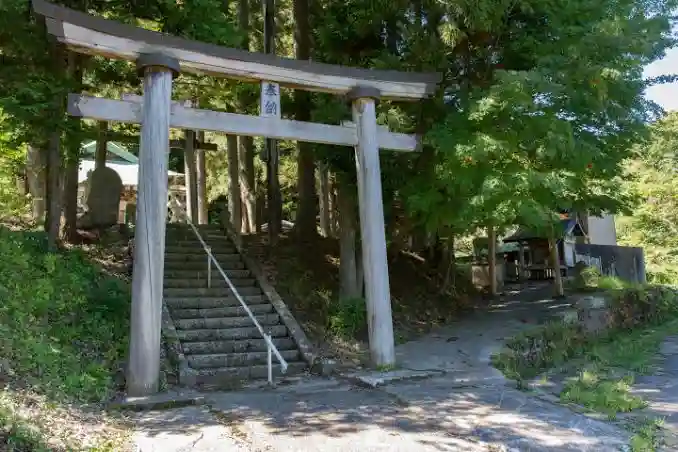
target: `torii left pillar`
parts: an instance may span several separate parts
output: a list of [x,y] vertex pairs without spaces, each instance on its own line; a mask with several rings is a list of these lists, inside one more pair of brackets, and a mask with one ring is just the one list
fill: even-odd
[[131,327],[127,388],[128,395],[134,397],[150,395],[157,392],[160,368],[161,320],[163,288],[165,236],[168,196],[168,169],[170,110],[173,77],[180,71],[179,63],[175,58],[160,54],[146,54],[137,59],[137,68],[143,79],[143,118],[141,131],[134,256],[132,291]]

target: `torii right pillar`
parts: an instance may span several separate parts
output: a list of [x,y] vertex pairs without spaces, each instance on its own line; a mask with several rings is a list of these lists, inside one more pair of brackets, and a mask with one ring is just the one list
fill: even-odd
[[358,143],[355,149],[359,204],[363,265],[364,269],[370,354],[373,365],[381,368],[395,365],[394,339],[386,246],[383,203],[376,116],[376,102],[380,96],[379,90],[371,87],[356,87],[347,94],[352,104],[353,120],[357,128]]

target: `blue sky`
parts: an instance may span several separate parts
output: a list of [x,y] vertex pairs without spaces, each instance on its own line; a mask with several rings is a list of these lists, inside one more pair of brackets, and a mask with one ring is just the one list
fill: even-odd
[[[678,82],[674,83],[659,85],[648,88],[645,94],[647,98],[657,103],[667,110],[674,111],[678,110]],[[655,77],[661,75],[665,75],[678,73],[678,48],[672,48],[667,52],[665,57],[661,60],[657,61],[645,68],[644,77]]]

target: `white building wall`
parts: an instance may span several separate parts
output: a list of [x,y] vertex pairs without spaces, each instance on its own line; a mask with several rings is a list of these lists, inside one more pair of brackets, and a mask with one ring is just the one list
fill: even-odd
[[608,245],[616,246],[617,242],[616,229],[613,215],[606,214],[600,217],[588,216],[588,236],[591,244]]

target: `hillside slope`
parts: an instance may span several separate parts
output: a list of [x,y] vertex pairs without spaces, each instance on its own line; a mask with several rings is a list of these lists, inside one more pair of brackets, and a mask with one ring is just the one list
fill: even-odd
[[[126,451],[126,428],[103,414],[102,405],[114,395],[117,388],[113,377],[125,356],[129,326],[129,288],[126,280],[90,260],[93,249],[86,253],[81,247],[50,254],[46,253],[45,233],[15,230],[0,225],[0,299],[0,351],[0,379],[5,389],[0,395],[0,450],[35,451]],[[98,249],[101,259],[115,257]]]
[[[291,237],[283,235],[273,248],[269,244],[266,234],[244,236],[244,245],[249,255],[258,262],[266,276],[288,305],[322,355],[339,359],[342,364],[348,366],[365,364],[367,357],[366,350],[367,332],[364,300],[350,300],[339,303],[339,244],[335,238],[318,238],[311,242],[299,243]],[[397,342],[403,342],[426,333],[436,326],[449,322],[464,312],[474,307],[475,297],[468,288],[453,294],[449,291],[441,292],[436,273],[429,268],[424,260],[415,255],[399,253],[389,256],[389,267],[394,325]]]

